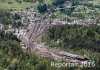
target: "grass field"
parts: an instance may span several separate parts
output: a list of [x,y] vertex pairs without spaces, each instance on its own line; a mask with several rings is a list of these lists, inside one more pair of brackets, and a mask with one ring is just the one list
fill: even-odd
[[14,1],[9,0],[13,3],[11,4],[9,4],[8,1],[1,2],[0,0],[0,9],[12,9],[19,10],[32,7],[36,8],[38,4],[36,3],[29,3],[31,2],[25,3],[27,2],[17,3],[17,2],[13,0]]

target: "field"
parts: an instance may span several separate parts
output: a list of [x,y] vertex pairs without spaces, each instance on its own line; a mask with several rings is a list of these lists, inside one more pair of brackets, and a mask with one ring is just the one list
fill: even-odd
[[[62,12],[60,12],[60,10],[55,11],[54,13],[57,17],[62,18],[63,17],[67,17],[76,18],[74,19],[79,18],[95,18],[96,15],[97,17],[99,13],[100,15],[100,0],[86,0],[88,1],[84,0],[79,2],[83,4],[78,4],[78,5],[70,16],[69,17],[66,13],[66,11]],[[73,3],[70,2],[68,2],[64,4],[64,10],[67,10],[65,9],[71,8],[71,4]],[[50,4],[51,2],[51,0],[46,0],[45,2],[46,4]]]
[[[88,0],[88,2],[83,1],[88,5],[85,5],[81,4],[76,7],[71,16],[68,16],[68,14],[66,14],[66,11],[62,12],[59,10],[58,10],[54,12],[51,13],[54,13],[56,17],[60,18],[65,17],[67,17],[76,18],[74,19],[79,18],[93,18],[99,14],[100,14],[100,4],[100,0]],[[37,9],[38,3],[34,2],[36,3],[27,2],[24,2],[21,0],[21,3],[15,2],[18,0],[0,0],[0,9],[12,9],[19,10],[32,7],[36,9]],[[52,4],[52,0],[44,0],[44,4],[45,2],[47,6],[51,6],[50,5],[52,6],[51,2]],[[66,8],[71,8],[71,2],[67,3],[65,3],[64,6],[64,10],[66,10]],[[91,5],[92,3],[93,7]],[[11,2],[13,3],[8,3]],[[98,6],[99,8],[97,8]],[[89,5],[91,6],[88,6]]]
[[[19,3],[13,0],[14,1],[9,0],[11,1],[7,1],[1,2],[1,0],[0,1],[0,9],[12,9],[19,10],[32,7],[36,8],[37,7],[37,3],[33,3],[27,2],[28,3],[24,2]],[[10,4],[7,2],[13,2]]]

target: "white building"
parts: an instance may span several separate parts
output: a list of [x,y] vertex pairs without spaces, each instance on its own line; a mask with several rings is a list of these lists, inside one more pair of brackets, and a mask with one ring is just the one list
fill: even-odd
[[0,29],[1,31],[4,27],[4,25],[2,24],[0,24]]

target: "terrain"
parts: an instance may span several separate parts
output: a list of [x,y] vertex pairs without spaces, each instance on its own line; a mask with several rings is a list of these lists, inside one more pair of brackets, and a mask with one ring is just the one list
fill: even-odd
[[[5,1],[0,0],[0,8],[3,9],[8,9],[21,10],[26,8],[30,8],[34,7],[32,8],[38,9],[39,4],[40,5],[43,6],[40,4],[46,4],[47,9],[48,7],[48,12],[44,14],[46,14],[45,17],[47,17],[47,15],[51,15],[50,14],[52,15],[48,17],[53,17],[54,16],[60,18],[64,17],[62,18],[68,17],[73,19],[77,19],[82,18],[80,19],[90,18],[94,18],[100,14],[100,1],[98,0],[83,0],[85,1],[77,0],[78,1],[74,0],[65,0],[66,1],[61,4],[58,2],[63,1],[65,1],[63,0],[58,0],[60,1],[54,0],[56,1],[50,0],[40,0],[42,1],[38,0],[32,0],[34,1],[28,0],[3,0]],[[10,3],[12,4],[9,4]]]
[[[0,70],[5,70],[3,69],[12,70],[99,70],[100,68],[100,1],[98,0],[0,0]],[[61,63],[65,62],[74,63],[78,63],[78,66],[67,67],[51,66],[51,62],[55,62]],[[89,65],[85,65],[90,62],[94,62],[91,64],[94,66]],[[83,63],[83,68],[82,66]]]
[[14,10],[13,9],[18,11],[21,10],[28,8],[34,7],[35,8],[36,8],[38,4],[36,3],[26,2],[22,0],[21,1],[21,3],[19,2],[20,0],[17,2],[17,0],[0,0],[0,9],[5,9],[5,10],[10,9]]

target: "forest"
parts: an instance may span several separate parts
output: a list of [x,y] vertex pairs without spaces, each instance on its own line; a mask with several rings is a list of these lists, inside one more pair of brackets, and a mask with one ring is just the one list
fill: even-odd
[[8,11],[6,10],[0,9],[0,24],[2,24],[6,27],[3,28],[7,29],[8,27],[8,25],[12,25],[13,27],[17,27],[21,26],[21,22],[16,23],[16,20],[20,19],[20,16],[17,14],[11,16],[10,11],[9,9]]
[[0,70],[8,69],[9,70],[51,70],[51,67],[49,66],[50,62],[49,61],[51,60],[47,59],[49,60],[42,58],[39,57],[33,53],[28,52],[30,51],[24,50],[22,49],[20,45],[21,40],[20,42],[20,40],[16,38],[17,37],[11,34],[5,34],[5,32],[4,31],[0,31]]
[[100,52],[100,27],[95,25],[86,26],[78,25],[69,25],[65,24],[67,25],[57,25],[49,27],[45,32],[43,37],[43,41],[44,41],[52,47],[60,47],[64,48],[79,49],[85,49],[90,50],[96,52]]
[[[67,25],[59,25],[51,26],[47,27],[43,34],[42,39],[43,43],[44,41],[46,45],[49,45],[49,47],[54,47],[59,48],[68,52],[79,54],[83,55],[87,55],[90,59],[91,60],[95,61],[96,63],[96,67],[94,67],[93,70],[95,70],[94,68],[100,68],[100,56],[99,58],[100,54],[100,27],[96,25],[83,26],[81,25],[69,25],[65,24]],[[84,70],[88,70],[86,69],[88,68],[84,69]],[[90,70],[92,70],[91,68]],[[99,69],[95,69],[97,70]]]

